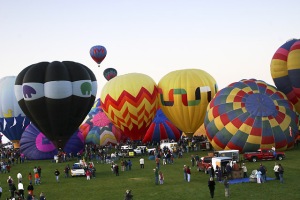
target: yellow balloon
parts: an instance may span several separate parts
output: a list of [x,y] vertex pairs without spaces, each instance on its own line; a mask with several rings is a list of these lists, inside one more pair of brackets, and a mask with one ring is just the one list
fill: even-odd
[[145,134],[153,119],[155,115],[158,108],[158,92],[157,85],[154,80],[150,77],[144,74],[136,73],[124,74],[126,75],[117,76],[112,79],[105,84],[102,90],[100,100],[101,98],[101,105],[103,110],[107,116],[122,132],[133,140],[141,140]]
[[217,92],[217,84],[215,80],[211,75],[204,71],[199,69],[185,69],[171,72],[163,77],[159,82],[158,85],[160,96],[159,94],[160,100],[159,101],[161,109],[170,121],[178,128],[182,131],[190,138],[198,128],[203,124],[206,111],[208,104]]

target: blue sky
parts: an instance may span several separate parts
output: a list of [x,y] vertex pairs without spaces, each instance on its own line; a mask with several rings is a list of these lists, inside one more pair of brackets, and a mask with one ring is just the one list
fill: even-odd
[[[70,60],[81,63],[89,67],[96,74],[98,81],[98,97],[106,81],[102,74],[104,69],[110,67],[116,68],[119,74],[138,72],[150,75],[157,83],[165,75],[173,70],[189,68],[197,68],[205,70],[215,78],[220,88],[224,88],[231,83],[246,78],[257,78],[273,85],[269,69],[271,58],[278,47],[291,38],[298,38],[300,31],[299,21],[300,15],[299,10],[300,2],[295,0],[280,1],[276,0],[270,1],[255,0],[251,1],[206,1],[202,0],[188,1],[164,0],[143,1],[139,0],[108,1],[96,0],[92,1],[64,0],[40,1],[36,0],[26,1],[10,1],[0,0],[1,43],[0,48],[0,78],[10,75],[16,75],[24,68],[32,64],[43,61]],[[108,51],[107,56],[99,69],[89,54],[89,49],[95,45],[104,45]]]
[[[51,62],[56,60],[60,61],[69,60],[81,63],[92,69],[98,80],[98,99],[102,88],[106,81],[102,75],[104,68],[113,67],[118,70],[119,75],[128,73],[137,72],[147,74],[157,82],[165,75],[174,70],[190,68],[197,68],[207,71],[216,79],[220,89],[233,82],[246,78],[257,78],[273,85],[270,73],[270,63],[274,53],[283,43],[292,38],[299,38],[300,28],[299,24],[300,14],[299,10],[300,4],[299,0],[291,0],[281,1],[277,0],[227,1],[215,1],[197,0],[193,1],[161,0],[144,1],[140,0],[116,0],[112,1],[92,0],[87,1],[77,0],[59,0],[43,1],[37,0],[23,1],[19,0],[15,1],[0,0],[0,67],[0,78],[11,75],[17,76],[22,69],[34,63],[45,61]],[[99,69],[89,54],[89,49],[95,45],[104,45],[108,51],[107,56]]]

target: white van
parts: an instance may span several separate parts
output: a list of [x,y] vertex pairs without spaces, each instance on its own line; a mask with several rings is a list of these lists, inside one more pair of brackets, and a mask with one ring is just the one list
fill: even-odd
[[160,149],[163,150],[166,148],[167,148],[172,152],[177,150],[178,148],[178,144],[175,142],[170,142],[172,143],[166,142],[168,143],[161,143],[160,145]]
[[233,161],[239,162],[239,150],[222,150],[220,151],[215,151],[214,154],[215,157],[228,157],[232,158]]

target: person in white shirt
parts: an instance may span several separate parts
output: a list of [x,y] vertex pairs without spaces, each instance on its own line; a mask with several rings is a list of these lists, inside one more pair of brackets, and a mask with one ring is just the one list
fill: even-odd
[[276,180],[280,180],[279,175],[279,166],[275,161],[275,165],[274,168],[273,168],[276,179]]
[[143,157],[139,160],[140,164],[140,168],[144,168],[144,158]]
[[24,187],[22,182],[21,180],[18,184],[18,186],[19,196],[23,198],[21,199],[24,199]]

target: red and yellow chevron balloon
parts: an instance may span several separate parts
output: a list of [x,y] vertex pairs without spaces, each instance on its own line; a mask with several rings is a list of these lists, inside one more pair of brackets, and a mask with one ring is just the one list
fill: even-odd
[[270,68],[271,72],[271,75],[276,86],[281,92],[283,92],[294,105],[298,113],[300,113],[300,78],[299,80],[300,74],[300,39],[293,39],[288,41],[279,48],[275,53],[272,59]]
[[217,85],[215,79],[211,75],[204,71],[199,69],[185,69],[170,72],[161,79],[158,84],[160,100],[159,102],[162,110],[169,120],[178,128],[182,131],[190,138],[198,128],[203,124],[207,106],[216,93],[217,91]]
[[158,90],[157,85],[154,80],[150,77],[144,74],[138,73],[130,73],[124,75],[118,76],[112,79],[105,84],[102,90],[100,99],[103,110],[107,116],[113,123],[117,127],[128,137],[133,140],[141,140],[145,134],[151,123],[155,115],[158,108]]

